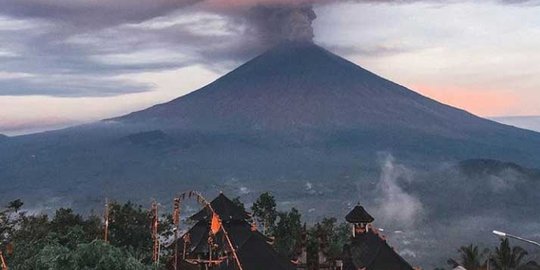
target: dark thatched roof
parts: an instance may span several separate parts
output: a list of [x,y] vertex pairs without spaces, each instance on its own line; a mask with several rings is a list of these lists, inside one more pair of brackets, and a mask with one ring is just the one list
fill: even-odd
[[[238,250],[239,259],[242,265],[243,269],[248,270],[294,270],[296,269],[293,264],[282,257],[267,243],[266,243],[264,238],[257,234],[252,234],[243,244]],[[222,264],[220,270],[236,270],[237,266],[232,262]]]
[[[210,203],[215,212],[219,215],[221,220],[225,222],[232,220],[245,220],[250,218],[249,214],[242,209],[236,205],[228,198],[223,194],[221,194],[217,197]],[[197,213],[189,218],[196,221],[206,220],[210,220],[212,212],[206,207]]]
[[350,223],[371,223],[375,220],[374,219],[361,205],[357,205],[346,217],[346,221]]
[[[241,264],[244,270],[295,270],[294,265],[285,258],[279,255],[268,242],[273,240],[265,236],[258,231],[253,229],[251,224],[247,221],[250,217],[248,213],[236,205],[224,195],[220,194],[217,198],[212,201],[211,205],[214,210],[221,218],[223,227],[227,232],[233,245],[236,249]],[[177,239],[179,254],[183,254],[185,244],[187,257],[188,259],[207,258],[209,253],[209,248],[208,239],[212,238],[213,243],[219,248],[214,252],[214,256],[229,254],[230,250],[223,230],[221,230],[214,236],[210,235],[211,212],[207,207],[190,218],[198,222],[184,235],[189,235],[190,242],[184,244],[184,237]],[[216,270],[230,270],[237,269],[235,261],[230,257],[218,266],[210,268]]]
[[345,248],[344,270],[353,270],[365,268],[368,270],[413,270],[409,263],[404,260],[400,255],[395,252],[393,248],[388,245],[385,240],[381,239],[380,237],[372,232],[368,232],[356,236],[352,241],[350,245]]

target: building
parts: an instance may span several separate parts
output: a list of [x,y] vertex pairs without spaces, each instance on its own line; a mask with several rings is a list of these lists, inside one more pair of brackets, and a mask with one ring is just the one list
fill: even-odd
[[344,247],[343,262],[343,270],[357,270],[361,269],[370,270],[413,270],[413,267],[398,254],[394,250],[371,224],[375,220],[362,206],[358,205],[346,216],[346,220],[353,225],[353,229],[351,242]]
[[[295,270],[294,265],[285,258],[281,257],[273,248],[271,244],[272,240],[265,236],[250,224],[250,215],[224,195],[221,194],[210,203],[211,208],[207,206],[190,218],[196,224],[176,242],[177,248],[177,269],[188,270],[202,269],[231,270],[240,269],[239,264],[243,270]],[[169,269],[175,269],[173,258],[169,264]]]

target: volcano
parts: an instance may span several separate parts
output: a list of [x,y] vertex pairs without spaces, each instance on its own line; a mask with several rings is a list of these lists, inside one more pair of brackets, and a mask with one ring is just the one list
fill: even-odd
[[[378,151],[388,151],[406,158],[433,160],[480,158],[502,158],[531,165],[540,160],[540,155],[531,149],[540,149],[540,134],[511,127],[478,117],[465,111],[442,104],[374,74],[312,43],[286,43],[266,52],[199,90],[164,104],[157,105],[113,120],[121,123],[151,126],[158,130],[197,132],[214,136],[224,135],[235,137],[239,140],[256,139],[256,144],[265,144],[277,138],[285,145],[300,147],[335,149],[340,152],[358,148],[372,156]],[[284,145],[271,145],[278,148]]]
[[376,75],[312,43],[286,43],[271,50],[250,61],[205,87],[192,93],[167,103],[158,105],[114,120],[129,122],[163,122],[165,128],[175,128],[222,131],[227,130],[262,130],[281,131],[289,129],[300,130],[341,130],[391,128],[398,129],[404,128],[445,137],[467,137],[477,131],[495,132],[505,127],[437,102]]
[[295,181],[303,184],[306,180],[343,184],[366,175],[378,175],[378,157],[381,152],[391,153],[396,159],[415,167],[430,167],[445,162],[457,162],[470,159],[498,159],[534,168],[540,161],[540,134],[500,124],[435,101],[372,73],[312,43],[284,43],[251,60],[203,88],[171,101],[123,116],[72,128],[11,138],[0,144],[0,182],[11,193],[20,194],[27,190],[65,194],[105,194],[145,198],[151,195],[169,194],[171,185],[179,189],[197,186],[201,188],[237,188],[240,183],[257,183],[270,190],[286,186]]
[[[18,198],[24,199],[26,205],[51,209],[68,205],[79,210],[101,209],[104,197],[146,203],[151,196],[165,202],[181,191],[196,189],[210,193],[220,190],[251,202],[261,192],[270,191],[277,195],[280,208],[298,207],[309,223],[323,216],[343,217],[360,200],[374,210],[385,228],[402,229],[402,222],[377,210],[382,198],[396,199],[400,207],[407,207],[410,200],[424,206],[426,217],[414,219],[423,233],[411,232],[407,239],[422,260],[433,260],[451,253],[440,249],[440,244],[426,245],[433,239],[444,239],[445,246],[452,247],[471,241],[471,235],[489,235],[475,220],[494,227],[511,227],[510,220],[526,224],[525,228],[537,228],[539,194],[538,165],[540,161],[540,133],[500,124],[438,102],[376,75],[312,43],[286,43],[268,51],[204,87],[180,98],[123,116],[56,131],[0,139],[0,183],[3,203]],[[381,158],[390,155],[401,165],[395,170],[391,162],[381,163]],[[414,171],[414,181],[400,183],[399,178],[408,177]]]

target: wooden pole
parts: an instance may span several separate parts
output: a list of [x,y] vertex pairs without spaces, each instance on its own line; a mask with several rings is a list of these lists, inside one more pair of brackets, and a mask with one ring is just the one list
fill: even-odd
[[[243,270],[242,266],[237,255],[235,248],[231,241],[227,231],[226,230],[223,225],[221,219],[219,219],[220,226],[223,231],[229,246],[230,246],[231,250],[233,254],[233,257],[239,268],[239,270]],[[210,203],[199,194],[198,194],[204,201],[205,203],[209,208],[212,212],[213,214],[217,215],[217,214],[212,207]]]
[[228,243],[231,248],[233,255],[234,258],[239,268],[239,270],[243,270],[243,269],[240,262],[235,249],[232,243],[228,234],[224,228],[223,229],[223,225],[222,227],[223,231],[226,237],[226,239]]
[[182,255],[183,260],[186,260],[186,257],[187,243],[190,243],[191,242],[190,235],[186,233],[183,238],[183,257]]
[[[233,257],[239,269],[239,270],[243,270],[243,268],[237,255],[236,250],[234,246],[231,241],[227,231],[224,227],[221,220],[219,220],[220,226],[224,233],[225,237],[233,255]],[[197,197],[199,203],[201,203],[206,207],[208,207],[213,214],[217,215],[217,214],[210,204],[199,192],[194,191],[190,191],[182,194],[181,197],[185,197],[186,193],[190,199],[193,194]],[[184,254],[185,252],[185,243],[184,241]],[[185,258],[185,253],[184,256]]]
[[8,270],[8,267],[3,255],[2,251],[0,249],[0,261],[2,269],[3,270]]
[[175,227],[174,228],[174,244],[175,242],[174,251],[174,270],[178,270],[178,234],[180,219],[180,198],[175,198],[173,204],[174,202],[173,222]]
[[104,217],[104,240],[107,244],[109,241],[108,237],[109,233],[109,206],[108,199],[106,199]]
[[152,257],[156,267],[156,270],[159,265],[159,258],[160,246],[158,232],[159,219],[158,212],[158,205],[155,199],[152,203],[152,207],[151,211],[152,215],[152,222],[151,227],[153,243],[153,255]]
[[[238,259],[238,255],[236,252],[236,250],[233,245],[228,233],[220,219],[219,222],[221,228],[229,246],[233,255],[234,260],[238,266],[239,270],[243,270],[241,262],[240,264],[240,259]],[[216,211],[212,207],[212,206],[199,192],[195,191],[188,191],[190,192],[185,192],[179,197],[185,197],[186,193],[190,199],[192,195],[198,196],[197,197],[197,201],[202,204],[206,207],[208,207],[212,213],[212,214],[217,215]],[[185,243],[184,241],[184,245],[185,247]],[[184,246],[184,250],[185,252],[185,248]]]

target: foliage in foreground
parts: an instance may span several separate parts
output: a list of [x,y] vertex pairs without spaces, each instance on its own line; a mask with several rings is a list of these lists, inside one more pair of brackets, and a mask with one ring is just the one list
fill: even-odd
[[[10,267],[15,270],[38,269],[124,269],[128,270],[149,269],[151,262],[151,244],[149,231],[148,212],[141,207],[128,202],[124,204],[112,203],[110,207],[110,225],[109,243],[103,242],[103,224],[100,217],[92,216],[84,217],[73,212],[73,210],[64,208],[58,209],[52,218],[42,214],[38,215],[30,215],[19,211],[22,206],[22,202],[14,201],[4,210],[0,212],[0,243]],[[164,217],[165,224],[164,229],[168,228],[166,220]]]
[[[19,199],[10,203],[4,210],[0,211],[0,247],[5,253],[10,269],[18,270],[53,269],[156,269],[151,260],[152,244],[149,211],[141,206],[128,202],[124,204],[114,203],[109,204],[109,243],[103,241],[103,226],[102,218],[94,215],[83,216],[65,208],[58,209],[52,217],[43,214],[31,215],[21,211],[23,204]],[[251,209],[255,213],[254,216],[268,236],[275,237],[275,249],[284,256],[292,258],[299,253],[301,244],[306,244],[309,253],[316,254],[321,247],[321,241],[333,243],[324,247],[328,253],[337,256],[341,253],[342,241],[347,238],[348,227],[344,224],[337,224],[336,218],[326,219],[309,228],[302,224],[302,218],[300,212],[294,208],[289,211],[280,212],[276,210],[276,203],[273,196],[268,193],[263,193]],[[160,217],[160,236],[164,239],[170,238],[172,230],[172,216]],[[162,263],[159,267],[163,269],[168,257],[172,251],[162,248]],[[302,243],[301,237],[308,234],[309,243]],[[234,202],[241,207],[246,208],[237,197]]]
[[537,262],[533,261],[526,262],[526,258],[529,253],[521,247],[517,246],[512,247],[508,239],[501,239],[500,245],[492,251],[485,249],[481,251],[478,246],[471,244],[467,246],[463,246],[458,249],[459,259],[449,259],[448,264],[453,268],[459,265],[469,270],[536,270],[540,270],[540,266]]
[[[102,218],[94,215],[84,217],[70,209],[62,208],[57,210],[51,218],[46,215],[30,215],[22,211],[23,201],[17,200],[9,203],[5,209],[0,211],[0,248],[6,256],[10,269],[18,270],[65,269],[117,269],[121,270],[156,269],[151,260],[152,241],[150,233],[150,220],[148,210],[139,205],[128,202],[124,204],[110,203],[109,243],[103,241],[103,225]],[[299,211],[294,208],[288,211],[277,211],[274,197],[268,193],[263,193],[251,208],[253,218],[259,225],[260,229],[275,240],[274,246],[279,253],[288,258],[295,258],[301,251],[301,246],[305,245],[308,256],[308,265],[314,266],[318,263],[314,259],[321,249],[330,258],[336,258],[341,255],[343,246],[349,241],[350,227],[346,224],[337,222],[336,218],[327,218],[309,227],[302,223],[302,217]],[[503,239],[498,247],[493,250],[481,249],[473,244],[458,248],[458,258],[447,260],[451,270],[459,264],[469,270],[486,270],[488,265],[490,270],[540,270],[540,266],[534,261],[526,262],[527,252],[521,247],[512,247],[507,239]],[[164,240],[171,236],[172,228],[171,216],[161,216],[159,233]],[[171,250],[163,249],[162,254],[163,259],[159,269],[163,269]],[[246,208],[237,197],[234,202],[241,207]]]

